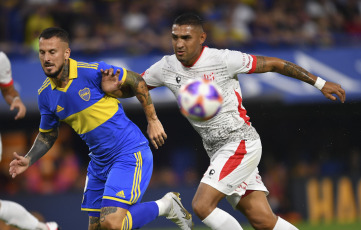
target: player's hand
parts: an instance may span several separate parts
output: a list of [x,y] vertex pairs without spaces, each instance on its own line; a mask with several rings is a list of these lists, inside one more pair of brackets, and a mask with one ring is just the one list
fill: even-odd
[[21,119],[25,117],[26,112],[26,108],[25,106],[19,97],[16,97],[13,101],[10,106],[10,110],[13,111],[15,109],[19,110],[18,111],[17,115],[15,116],[15,120]]
[[149,121],[147,131],[149,138],[153,146],[157,149],[158,149],[158,147],[162,146],[167,138],[167,134],[166,134],[162,125],[158,118],[155,120]]
[[345,90],[343,89],[342,89],[341,85],[331,82],[326,82],[321,91],[325,97],[329,99],[334,101],[337,100],[336,96],[333,95],[336,95],[343,104],[346,98]]
[[112,96],[117,96],[117,92],[120,89],[123,82],[121,81],[119,81],[120,70],[118,68],[116,72],[115,73],[113,68],[112,68],[104,70],[102,69],[101,68],[102,78],[102,83],[101,81],[102,90],[106,93],[111,95]]
[[25,171],[29,166],[30,162],[30,159],[19,155],[15,152],[14,151],[14,155],[15,159],[10,162],[10,167],[9,172],[12,177],[13,178],[14,178],[18,175]]

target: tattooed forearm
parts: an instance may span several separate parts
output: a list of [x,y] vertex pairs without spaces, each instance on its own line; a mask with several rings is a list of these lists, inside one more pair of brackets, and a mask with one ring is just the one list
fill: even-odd
[[152,101],[146,84],[143,78],[138,74],[134,72],[130,71],[128,71],[127,81],[127,85],[130,85],[135,96],[136,96],[143,106],[149,105],[152,104]]
[[47,133],[39,132],[39,133],[32,147],[25,157],[30,158],[30,164],[29,166],[33,164],[45,154],[46,154],[53,145],[55,142],[58,136],[58,131],[56,128],[55,130]]
[[151,99],[150,94],[147,87],[143,79],[142,82],[139,83],[136,93],[136,96],[141,103],[141,104],[148,105],[153,104]]
[[266,72],[266,62],[265,57],[261,56],[256,56],[257,58],[257,62],[255,72],[259,73]]
[[101,209],[100,218],[100,222],[104,222],[107,215],[114,213],[118,210],[117,209],[116,207],[104,207]]
[[283,69],[279,72],[284,75],[298,79],[313,85],[315,82],[310,76],[309,72],[304,69],[301,67],[293,63],[286,61],[285,61]]

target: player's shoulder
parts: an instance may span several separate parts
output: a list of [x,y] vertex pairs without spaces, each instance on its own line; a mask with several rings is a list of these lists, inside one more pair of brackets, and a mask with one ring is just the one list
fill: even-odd
[[10,62],[8,57],[7,56],[4,52],[0,51],[0,66],[3,68],[8,68],[10,66]]
[[51,88],[50,84],[51,86],[50,78],[47,77],[43,83],[42,82],[42,86],[38,89],[38,95],[44,94],[44,92],[45,92]]
[[157,63],[158,65],[171,64],[172,64],[177,61],[177,59],[175,55],[175,54],[171,55],[164,55]]
[[0,61],[2,61],[6,59],[7,59],[7,57],[5,53],[1,51],[0,52]]
[[95,70],[97,70],[104,65],[104,62],[100,61],[101,62],[90,62],[80,61],[76,61],[76,66],[78,69],[82,69],[90,71]]
[[231,52],[241,52],[239,51],[227,49],[223,49],[213,48],[206,47],[205,49],[205,53],[209,55],[216,56],[220,56],[229,54]]

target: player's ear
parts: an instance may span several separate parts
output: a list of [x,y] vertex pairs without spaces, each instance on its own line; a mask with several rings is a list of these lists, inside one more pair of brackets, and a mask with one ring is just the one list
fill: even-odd
[[71,50],[72,49],[68,48],[65,50],[64,57],[66,60],[69,59],[71,51]]
[[205,32],[202,32],[200,36],[200,45],[202,45],[205,41],[207,36]]

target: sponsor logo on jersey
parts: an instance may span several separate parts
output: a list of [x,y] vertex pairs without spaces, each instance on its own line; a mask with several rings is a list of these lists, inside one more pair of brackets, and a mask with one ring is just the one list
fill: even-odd
[[58,105],[57,104],[56,112],[58,113],[62,111],[63,109],[64,111],[64,108]]
[[204,74],[203,77],[205,80],[214,81],[215,80],[215,76],[213,72],[209,74]]
[[115,195],[122,198],[125,198],[124,191],[122,190]]
[[89,88],[85,88],[81,90],[79,90],[79,95],[83,100],[88,101],[90,100],[90,94],[91,96],[90,90]]

